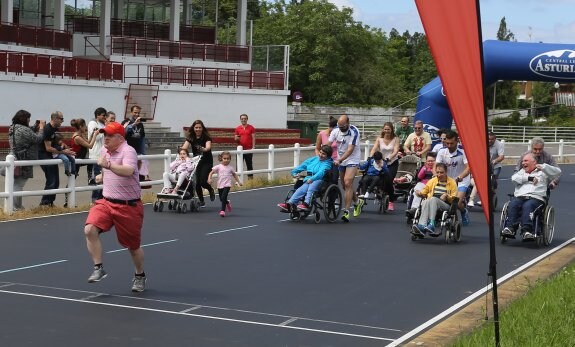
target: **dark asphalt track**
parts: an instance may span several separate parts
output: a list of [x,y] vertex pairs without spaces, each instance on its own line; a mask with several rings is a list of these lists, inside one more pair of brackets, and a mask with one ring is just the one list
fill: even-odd
[[[482,212],[477,209],[471,214],[472,224],[464,229],[461,244],[445,244],[441,238],[412,242],[401,210],[406,206],[397,202],[395,212],[380,216],[371,204],[361,216],[350,223],[316,224],[310,219],[302,222],[285,221],[287,215],[279,213],[275,204],[283,199],[288,186],[232,194],[233,210],[226,218],[219,217],[216,202],[199,212],[182,215],[169,211],[154,213],[151,205],[146,206],[143,243],[145,247],[148,288],[143,294],[131,294],[130,283],[133,269],[127,252],[120,249],[113,233],[104,234],[104,265],[110,276],[98,284],[86,283],[92,267],[82,234],[86,213],[2,223],[0,232],[0,346],[348,346],[385,346],[486,286],[489,257],[488,233]],[[552,202],[556,209],[556,231],[554,247],[575,236],[570,227],[574,212],[571,206],[575,166],[562,166],[564,172],[560,188],[553,193]],[[550,249],[539,249],[532,243],[511,241],[504,245],[497,244],[498,276],[503,276]],[[510,181],[500,182],[500,206],[512,190]],[[502,173],[503,178],[510,176],[511,168],[507,166]]]

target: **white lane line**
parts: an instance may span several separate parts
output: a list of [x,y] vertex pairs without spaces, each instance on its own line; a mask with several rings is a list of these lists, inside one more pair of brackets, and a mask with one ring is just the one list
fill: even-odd
[[[159,242],[142,245],[141,244],[142,249],[143,247],[147,247],[157,245],[174,242],[178,241],[178,239],[174,239],[170,240],[162,241]],[[127,249],[128,248],[123,248],[121,249],[113,250],[106,252],[107,254],[112,253],[120,252],[122,251],[126,251]]]
[[14,285],[14,283],[6,283],[2,285],[0,285],[0,288],[4,288],[9,287]]
[[[489,285],[477,291],[463,300],[434,317],[387,345],[387,347],[393,347],[402,345],[403,343],[417,335],[426,329],[440,321],[468,304],[477,298],[483,295],[492,288],[492,284]],[[498,286],[509,279],[540,261],[574,242],[575,242],[575,238],[572,238],[564,243],[533,259],[527,263],[499,278],[497,282]]]
[[279,324],[279,326],[285,326],[299,319],[297,318],[293,318],[289,319]]
[[328,334],[377,340],[390,341],[394,341],[394,339],[375,336],[364,335],[347,333],[335,331],[299,327],[293,326],[282,326],[275,324],[253,321],[227,318],[214,316],[180,312],[149,308],[101,302],[93,301],[84,301],[80,299],[76,299],[53,296],[28,293],[4,290],[0,290],[0,293],[28,296],[47,299],[51,299],[72,302],[121,308],[168,314],[186,316],[198,318],[209,319],[229,322],[249,324],[269,327],[289,329]]
[[278,222],[284,222],[292,220],[288,218],[289,219],[278,220]]
[[106,294],[99,293],[97,294],[96,294],[84,297],[79,300],[85,301],[90,300],[97,298],[101,296],[103,296]]
[[51,265],[64,262],[66,262],[69,260],[60,260],[56,261],[44,263],[28,266],[17,268],[0,271],[0,274],[11,272],[28,269],[45,266]]
[[182,313],[185,313],[189,312],[202,308],[202,306],[198,305],[197,306],[191,307],[187,309],[180,311],[178,312]]
[[258,225],[252,225],[248,226],[229,229],[218,231],[205,234],[207,235],[207,236],[216,234],[223,233],[231,231],[240,230],[250,228],[258,227]]

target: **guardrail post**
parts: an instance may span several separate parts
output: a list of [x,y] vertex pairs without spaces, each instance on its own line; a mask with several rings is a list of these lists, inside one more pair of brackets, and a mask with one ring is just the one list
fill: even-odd
[[237,168],[236,172],[240,178],[240,182],[244,182],[244,170],[243,166],[244,162],[243,157],[243,146],[239,145],[241,146],[237,146],[236,160],[236,164]]
[[561,162],[563,162],[564,156],[564,141],[565,140],[561,139],[559,141],[559,152],[558,154],[560,163]]
[[[554,142],[557,142],[557,135],[558,129],[559,128],[555,127],[554,136]],[[562,141],[561,139],[560,141]]]
[[525,142],[526,138],[526,127],[523,127],[523,137],[522,142]]
[[268,176],[268,181],[272,181],[274,179],[275,175],[274,169],[275,155],[274,145],[270,143],[269,147],[268,158],[268,171],[269,169]]
[[9,196],[5,199],[4,209],[5,214],[12,214],[13,212],[14,185],[14,163],[15,157],[10,154],[6,156],[6,161],[9,165],[5,170],[5,191]]
[[171,151],[170,149],[166,149],[164,152],[164,157],[165,155],[164,162],[164,172],[170,173],[171,155]]
[[528,140],[530,141],[527,141],[527,151],[530,152],[531,150],[532,140]]
[[365,142],[364,156],[364,160],[368,160],[367,159],[369,155],[370,142],[371,141],[367,140]]
[[294,146],[294,168],[298,166],[299,166],[300,162],[300,145],[299,143],[295,143]]
[[71,174],[73,175],[68,176],[68,181],[67,186],[72,189],[68,196],[68,208],[72,208],[76,207],[76,197],[75,174]]

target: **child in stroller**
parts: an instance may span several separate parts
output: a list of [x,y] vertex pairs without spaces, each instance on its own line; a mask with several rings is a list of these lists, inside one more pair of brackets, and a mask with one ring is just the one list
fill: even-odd
[[417,174],[420,167],[420,158],[414,155],[406,155],[399,160],[398,171],[397,169],[396,178],[393,183],[394,189],[394,195],[397,197],[403,197],[403,201],[407,202],[411,189],[414,187],[416,182],[414,180]]
[[[178,153],[178,157],[170,164],[170,172],[165,172],[163,176],[164,183],[164,187],[162,191],[163,194],[176,194],[189,174],[193,173],[197,164],[197,160],[195,163],[189,156],[189,150],[181,148]],[[172,187],[173,183],[177,183],[173,189]]]

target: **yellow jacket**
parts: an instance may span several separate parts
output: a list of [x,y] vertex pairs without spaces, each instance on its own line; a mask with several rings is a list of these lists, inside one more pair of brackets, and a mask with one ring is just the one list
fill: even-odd
[[[448,196],[446,201],[450,204],[455,196],[456,198],[458,188],[457,183],[453,178],[447,177],[447,183],[446,188]],[[426,195],[427,199],[433,197],[434,192],[435,188],[439,182],[438,177],[434,177],[429,180],[424,188],[420,191],[420,195]]]

